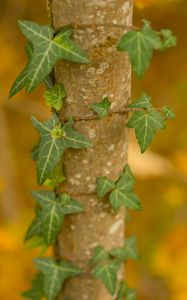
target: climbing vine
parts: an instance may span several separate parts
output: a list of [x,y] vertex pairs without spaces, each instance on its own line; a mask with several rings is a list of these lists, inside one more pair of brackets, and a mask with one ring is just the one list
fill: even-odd
[[[35,217],[28,229],[25,236],[25,241],[31,240],[31,247],[41,246],[45,249],[54,243],[66,215],[84,213],[84,206],[67,193],[58,194],[57,189],[65,180],[62,168],[62,155],[67,148],[81,149],[93,147],[89,139],[73,129],[74,119],[70,118],[65,121],[61,121],[59,114],[63,108],[67,95],[63,84],[55,84],[53,78],[53,68],[57,62],[63,59],[72,62],[83,64],[89,64],[90,60],[86,52],[73,42],[72,35],[74,28],[95,28],[105,26],[118,26],[124,27],[123,25],[99,24],[71,24],[62,28],[59,32],[54,32],[53,28],[47,25],[43,26],[30,21],[19,21],[18,26],[27,39],[25,50],[28,59],[28,63],[12,85],[9,96],[12,97],[24,88],[29,93],[36,89],[40,83],[44,83],[46,87],[44,98],[52,113],[51,119],[45,121],[41,121],[32,116],[32,124],[39,134],[38,144],[32,149],[32,157],[36,162],[37,185],[47,186],[50,190],[33,191],[33,196],[36,201]],[[125,260],[138,258],[136,243],[136,237],[133,236],[125,240],[123,247],[114,248],[108,252],[101,245],[97,245],[90,261],[92,269],[92,276],[101,280],[110,294],[117,300],[136,300],[136,293],[134,289],[129,288],[125,282],[118,281],[117,273]],[[176,38],[169,29],[164,29],[159,32],[152,29],[150,22],[143,20],[142,28],[132,27],[121,37],[116,46],[116,51],[126,51],[130,58],[134,72],[141,78],[149,66],[154,50],[162,51],[176,45]],[[144,92],[141,97],[120,112],[124,114],[131,113],[127,124],[127,128],[134,128],[136,136],[141,152],[145,151],[149,146],[158,130],[165,128],[165,121],[175,117],[173,110],[166,106],[162,108],[154,108],[151,102],[151,97]],[[83,271],[67,260],[56,260],[51,257],[43,257],[35,260],[36,267],[38,272],[33,280],[31,289],[23,293],[24,297],[34,300],[40,300],[44,297],[50,300],[54,300],[60,291],[66,279],[80,275]],[[135,180],[127,163],[119,177],[113,181],[104,176],[97,177],[97,189],[98,201],[102,201],[106,196],[114,213],[123,206],[128,209],[141,211],[142,207],[139,199],[133,190]],[[90,108],[98,119],[105,118],[110,112],[111,104],[109,96],[102,99],[98,94],[98,102],[92,104]]]

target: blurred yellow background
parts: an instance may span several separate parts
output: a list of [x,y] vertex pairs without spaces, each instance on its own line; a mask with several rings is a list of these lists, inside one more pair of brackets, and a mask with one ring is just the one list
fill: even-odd
[[[187,0],[135,0],[134,19],[134,25],[140,25],[142,18],[150,20],[155,29],[171,28],[178,39],[177,47],[162,53],[155,54],[150,68],[142,80],[138,80],[133,76],[133,100],[144,91],[151,95],[157,107],[167,104],[174,108],[177,116],[175,122],[169,122],[167,130],[159,133],[149,151],[141,155],[132,135],[129,150],[129,158],[133,171],[137,178],[136,191],[140,196],[145,210],[141,213],[130,213],[127,225],[127,234],[137,234],[140,253],[140,262],[127,262],[127,277],[130,285],[137,287],[139,300],[187,300],[187,184],[187,102],[186,98],[187,90],[187,61],[186,57],[187,49]],[[31,260],[38,254],[38,250],[27,250],[23,244],[24,233],[34,214],[34,202],[30,195],[36,184],[35,175],[35,166],[30,157],[30,150],[37,139],[37,134],[32,128],[30,120],[30,114],[36,114],[44,118],[48,117],[48,112],[42,100],[43,87],[30,95],[22,92],[12,100],[8,100],[8,92],[12,82],[24,65],[26,60],[23,48],[25,40],[19,31],[16,23],[17,19],[28,19],[42,23],[47,23],[45,0],[30,1],[26,0],[0,0],[0,47],[1,51],[0,70],[0,209],[0,300],[21,300],[20,292],[29,287],[31,277],[35,271]]]

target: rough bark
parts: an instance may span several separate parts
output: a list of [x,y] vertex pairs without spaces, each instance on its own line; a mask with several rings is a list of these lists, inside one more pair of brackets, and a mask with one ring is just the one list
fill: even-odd
[[[131,89],[131,76],[130,63],[126,54],[117,52],[115,48],[117,39],[123,34],[124,30],[119,28],[106,26],[95,29],[74,30],[74,40],[89,53],[91,63],[87,65],[82,65],[65,62],[59,63],[55,69],[55,80],[59,83],[63,82],[68,95],[61,116],[62,120],[71,115],[75,120],[74,128],[89,138],[95,144],[92,148],[84,150],[67,150],[63,158],[63,162],[66,179],[65,184],[59,188],[59,192],[66,191],[85,205],[85,212],[81,214],[67,217],[56,242],[55,251],[57,258],[66,258],[82,268],[84,273],[79,277],[67,281],[58,299],[63,300],[67,297],[72,300],[112,300],[111,296],[100,281],[92,278],[89,260],[96,245],[101,244],[108,250],[114,247],[122,245],[124,240],[124,228],[125,210],[121,209],[117,214],[112,213],[107,199],[99,200],[96,194],[96,180],[98,176],[104,175],[111,179],[116,179],[120,174],[127,159],[128,132],[125,127],[128,116],[119,112],[129,104]],[[52,7],[53,25],[56,30],[65,25],[72,23],[86,24],[93,23],[118,24],[131,25],[132,17],[132,0],[52,0]],[[101,120],[97,119],[90,109],[90,105],[94,102],[99,102],[107,95],[112,103],[110,116]],[[123,269],[119,273],[119,277],[123,277]]]

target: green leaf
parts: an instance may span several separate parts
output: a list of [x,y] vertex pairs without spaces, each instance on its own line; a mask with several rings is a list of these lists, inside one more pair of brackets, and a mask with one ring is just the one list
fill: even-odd
[[91,147],[92,145],[86,137],[75,131],[71,128],[73,124],[71,120],[65,124],[61,123],[57,116],[53,114],[52,118],[42,123],[37,120],[36,118],[32,117],[33,126],[37,129],[41,136],[41,140],[40,140],[38,152],[37,171],[37,179],[39,185],[43,184],[51,175],[55,167],[60,160],[64,152],[68,148],[72,148],[79,149]]
[[38,159],[38,154],[40,145],[38,144],[40,144],[40,140],[39,140],[36,145],[32,148],[31,153],[32,160],[37,161]]
[[29,227],[25,235],[25,239],[24,240],[26,241],[33,237],[34,236],[40,236],[42,232],[42,224],[41,213],[41,209],[42,208],[38,207],[36,209],[36,216]]
[[141,30],[137,31],[132,31],[127,33],[123,35],[119,42],[116,48],[120,51],[127,51],[131,59],[133,69],[140,78],[145,72],[149,66],[152,56],[154,48],[155,49],[159,49],[161,44],[161,40],[157,32],[153,30],[148,22],[144,21],[144,24]]
[[158,129],[163,129],[164,127],[164,120],[160,112],[153,110],[149,111],[151,112],[138,111],[140,112],[134,112],[127,124],[127,127],[131,128],[135,128],[136,138],[137,138],[142,154],[146,150],[152,141],[157,132]]
[[114,262],[105,263],[104,265],[98,265],[93,269],[92,274],[94,277],[100,279],[103,283],[111,295],[114,295],[116,290],[117,278],[117,273],[120,267],[120,265],[119,263],[114,261]]
[[[51,245],[55,240],[58,233],[60,229],[65,215],[69,214],[80,213],[84,211],[84,206],[67,194],[63,193],[63,194],[57,197],[53,191],[33,191],[33,196],[41,207],[40,216],[40,227],[41,233],[45,240],[47,246]],[[32,230],[32,236],[33,236],[36,231]],[[28,233],[27,236],[28,238]]]
[[108,99],[107,97],[105,98],[100,102],[91,104],[91,108],[99,117],[100,118],[106,117],[108,115],[111,105],[111,104]]
[[109,256],[108,254],[101,245],[99,245],[95,247],[93,256],[92,256],[91,260],[90,260],[92,264],[95,264],[101,261],[106,260],[110,257]]
[[145,93],[143,93],[140,98],[135,101],[135,102],[128,106],[131,108],[138,108],[147,109],[149,112],[152,108],[152,106],[150,102],[151,98],[150,96],[149,96]]
[[23,70],[18,76],[14,82],[10,90],[9,94],[9,98],[13,97],[15,95],[21,90],[23,89],[26,83],[27,79],[28,70],[29,62],[32,56],[33,50],[32,44],[31,43],[27,41],[26,45],[25,46],[25,51],[27,55],[28,59],[28,63],[27,64]]
[[116,187],[121,189],[122,187],[122,189],[131,190],[135,182],[135,180],[133,175],[128,164],[126,164],[123,171],[120,176],[118,180],[117,179]]
[[63,100],[66,96],[65,90],[63,85],[56,84],[53,88],[46,90],[45,94],[44,92],[44,97],[46,101],[46,103],[50,108],[54,108],[56,111],[60,111],[62,107],[63,101]]
[[127,163],[119,179],[117,180],[115,189],[110,193],[109,200],[111,204],[113,209],[116,211],[122,206],[124,206],[130,209],[139,210],[137,211],[142,210],[141,204],[139,199],[136,194],[132,191],[132,187],[133,187],[135,181],[130,169],[130,168]]
[[174,119],[176,117],[175,114],[174,110],[173,110],[169,107],[168,106],[164,106],[163,108],[163,112],[164,116],[163,115],[164,121],[167,120]]
[[82,135],[78,132],[73,130],[72,128],[73,122],[72,120],[69,120],[65,125],[63,128],[65,132],[65,135],[63,139],[62,140],[63,143],[65,148],[70,148],[79,149],[88,148],[93,146],[91,142],[86,137]]
[[37,267],[44,275],[44,290],[48,300],[54,300],[54,299],[57,295],[61,289],[66,279],[77,276],[81,274],[81,270],[73,265],[72,263],[62,260],[60,262],[56,262],[53,258],[39,258],[35,260],[35,262]]
[[97,194],[99,198],[102,198],[115,187],[115,183],[112,181],[107,179],[105,176],[102,176],[97,178]]
[[32,289],[24,292],[23,291],[22,296],[28,299],[35,300],[42,300],[40,299],[44,297],[44,280],[43,275],[42,273],[38,273],[32,281]]
[[41,213],[42,225],[42,233],[45,239],[45,241],[48,246],[52,244],[55,240],[58,233],[61,227],[64,217],[61,207],[61,205],[56,199],[55,193],[54,192],[44,191],[36,191],[38,192],[33,192],[33,195],[39,205],[41,205],[42,209]]
[[28,68],[27,80],[25,85],[27,92],[33,91],[47,76],[51,71],[57,61],[63,59],[79,63],[88,63],[89,61],[85,52],[81,49],[70,39],[70,35],[73,30],[65,26],[54,38],[54,33],[53,29],[49,26],[45,26],[39,25],[33,22],[23,20],[18,22],[21,31],[32,44],[34,48],[34,51],[30,62]]
[[45,186],[49,187],[50,189],[54,189],[57,185],[63,182],[64,182],[65,178],[65,177],[62,170],[62,165],[61,160],[55,167],[50,176],[45,180],[44,185]]
[[162,29],[160,32],[162,38],[161,42],[162,41],[160,46],[159,49],[161,51],[163,51],[169,48],[174,47],[175,47],[177,43],[177,39],[173,34],[171,30],[167,29]]
[[59,202],[63,213],[65,215],[77,213],[80,213],[84,211],[84,206],[76,200],[67,194],[65,193],[64,193],[59,196],[57,201]]
[[117,259],[120,262],[127,261],[125,260],[132,259],[136,260],[138,259],[138,255],[137,246],[136,244],[137,240],[135,236],[133,236],[125,240],[124,245],[125,246],[121,247],[114,248],[110,251],[110,255],[111,255]]
[[136,300],[136,292],[135,290],[128,287],[126,283],[122,281],[120,284],[120,285],[117,295],[117,299],[115,300]]
[[109,200],[113,209],[116,211],[122,206],[124,206],[127,208],[139,211],[142,210],[142,207],[139,199],[135,193],[122,188],[116,188],[110,195]]

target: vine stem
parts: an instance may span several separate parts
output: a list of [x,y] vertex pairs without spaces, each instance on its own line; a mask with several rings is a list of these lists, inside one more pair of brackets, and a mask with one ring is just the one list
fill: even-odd
[[[146,111],[146,109],[142,108],[133,108],[127,107],[120,111],[121,110],[115,111],[111,111],[107,114],[110,116],[113,114],[122,114],[141,111]],[[86,116],[85,118],[81,118],[73,117],[73,120],[76,121],[88,121],[97,119],[93,116]],[[162,112],[163,111],[162,108],[154,108],[154,110]],[[67,118],[63,118],[61,115],[61,119],[62,121],[66,121],[69,119]]]
[[90,28],[94,30],[95,30],[100,27],[105,27],[120,28],[130,30],[140,30],[140,28],[135,26],[128,26],[124,24],[120,24],[106,23],[102,23],[98,24],[94,23],[86,24],[73,23],[69,25],[71,26],[75,29],[85,29]]

